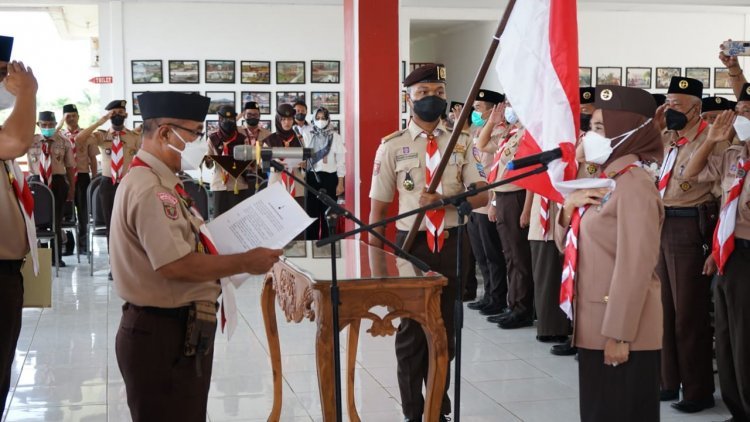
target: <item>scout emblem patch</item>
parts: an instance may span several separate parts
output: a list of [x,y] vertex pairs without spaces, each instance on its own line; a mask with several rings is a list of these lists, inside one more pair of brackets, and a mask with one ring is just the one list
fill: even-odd
[[682,190],[686,192],[691,189],[692,186],[687,182],[683,182],[680,186],[681,190]]
[[589,175],[594,175],[597,171],[597,165],[593,164],[588,164],[586,168],[586,172],[587,171]]
[[165,215],[169,218],[173,220],[178,220],[178,213],[177,209],[178,199],[172,195],[168,193],[164,192],[158,192],[157,196],[162,203],[164,209]]

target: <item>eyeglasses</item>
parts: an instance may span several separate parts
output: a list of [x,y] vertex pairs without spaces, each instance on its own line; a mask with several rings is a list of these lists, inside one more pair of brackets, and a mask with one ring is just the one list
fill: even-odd
[[205,132],[196,131],[176,124],[170,123],[166,123],[162,125],[164,125],[174,127],[183,130],[196,136],[196,139],[193,140],[197,141],[200,140],[205,136]]

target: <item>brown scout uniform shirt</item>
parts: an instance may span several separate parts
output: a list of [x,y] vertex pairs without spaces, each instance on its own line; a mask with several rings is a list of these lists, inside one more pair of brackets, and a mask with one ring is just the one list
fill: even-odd
[[215,301],[220,293],[220,285],[214,280],[198,283],[163,278],[156,270],[198,250],[198,228],[201,222],[195,218],[184,204],[175,190],[175,186],[183,182],[163,163],[146,151],[140,150],[137,156],[151,167],[137,166],[123,180],[116,195],[112,215],[110,260],[114,277],[114,286],[119,296],[136,306],[149,306],[165,308],[174,308],[184,306],[196,301]]
[[257,137],[254,136],[252,132],[246,127],[239,128],[243,134],[247,137],[249,144],[253,145],[257,141],[261,141],[261,142],[271,134],[269,130],[259,126],[258,129]]
[[[721,155],[715,154],[709,157],[707,165],[697,177],[703,180],[709,180],[719,182],[722,190],[721,206],[725,204],[726,198],[737,175],[738,163],[740,158],[745,161],[750,160],[750,144],[744,144],[740,145],[732,145]],[[744,184],[738,200],[735,230],[735,237],[743,239],[750,240],[750,177],[745,177]]]
[[29,251],[29,247],[27,238],[25,221],[20,208],[13,188],[10,181],[9,170],[13,164],[11,160],[1,162],[0,167],[0,230],[2,233],[2,241],[0,241],[0,260],[16,260],[23,259]]
[[[90,173],[90,162],[96,160],[96,156],[99,154],[97,146],[91,143],[87,138],[84,142],[82,147],[78,147],[74,156],[76,163],[76,173]],[[60,136],[67,140],[72,147],[76,134],[83,130],[81,129],[74,133],[70,131],[66,128],[59,130]],[[70,141],[72,138],[73,142]]]
[[[507,171],[507,164],[514,159],[516,153],[525,132],[525,128],[519,128],[517,132],[503,145],[499,165],[498,163],[499,169],[495,180],[489,181],[491,184],[504,178]],[[511,183],[493,189],[494,192],[505,193],[516,192],[524,189],[523,188]]]
[[[679,135],[674,131],[665,131],[662,136],[665,147],[665,161],[671,145],[684,135],[689,141],[679,149],[672,171],[672,175],[667,186],[663,199],[664,207],[694,207],[710,201],[714,201],[719,194],[719,187],[714,181],[698,178],[688,181],[682,174],[694,152],[705,142],[710,128],[706,127],[696,138],[700,122],[690,129]],[[721,154],[727,147],[729,143],[721,143],[714,149],[714,153]]]
[[33,142],[27,153],[29,172],[32,175],[40,176],[40,165],[42,157],[42,143],[46,142],[51,145],[51,165],[52,175],[67,175],[67,168],[73,168],[76,164],[73,156],[72,147],[68,141],[57,133],[51,138],[52,142],[46,140],[40,135],[35,135]]
[[[112,129],[106,131],[102,130],[98,130],[93,133],[87,143],[97,146],[102,155],[101,164],[101,171],[103,176],[107,178],[111,178],[111,151],[113,135]],[[130,163],[140,148],[141,144],[141,136],[130,130],[124,127],[125,135],[120,135],[120,139],[123,144],[123,164],[120,172],[122,176],[126,175],[130,167]]]
[[[663,321],[661,294],[661,284],[655,271],[659,254],[661,229],[664,218],[663,205],[650,173],[640,168],[633,168],[616,178],[616,188],[601,207],[590,206],[582,218],[578,240],[578,259],[574,298],[574,344],[578,347],[594,350],[603,350],[607,339],[611,338],[629,342],[631,351],[662,349]],[[606,167],[606,174],[619,171],[638,159],[636,155],[631,154],[619,158]]]
[[[487,178],[493,163],[494,154],[492,153],[482,151],[477,147],[478,137],[483,127],[476,127],[472,125],[470,129],[473,139],[472,152],[476,161],[481,165],[480,174]],[[505,127],[500,126],[492,130],[490,139],[485,149],[497,150],[499,144],[502,140],[501,135],[505,131]],[[486,204],[485,206],[474,209],[473,212],[481,213],[486,215],[488,212],[488,207]]]
[[[424,130],[412,121],[407,128],[384,138],[376,153],[370,194],[370,198],[387,203],[392,202],[395,192],[399,193],[399,214],[419,207],[419,197],[427,186],[425,182],[426,170],[426,154],[427,138],[420,136]],[[444,197],[463,193],[471,183],[486,182],[477,169],[477,163],[471,150],[472,142],[468,134],[462,134],[459,138],[441,180]],[[449,142],[451,135],[440,122],[435,131],[439,149],[443,153]],[[445,229],[456,227],[458,221],[457,212],[454,207],[447,207],[444,222]],[[416,215],[395,222],[398,230],[409,231],[416,219]],[[408,173],[415,186],[409,191],[404,185]],[[425,230],[424,219],[419,230]]]

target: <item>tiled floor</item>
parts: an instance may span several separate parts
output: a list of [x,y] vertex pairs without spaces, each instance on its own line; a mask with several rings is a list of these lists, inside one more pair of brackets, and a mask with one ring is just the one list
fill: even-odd
[[[23,327],[17,350],[6,421],[130,421],[123,382],[114,355],[114,340],[120,316],[121,302],[107,280],[106,256],[97,254],[95,275],[90,278],[87,264],[73,265],[61,270],[59,278],[53,280],[54,302],[52,309],[28,309],[24,311]],[[578,421],[577,361],[569,357],[556,357],[549,354],[549,345],[536,342],[534,328],[504,331],[488,323],[475,312],[467,310],[464,334],[461,416],[463,421]],[[214,369],[208,408],[210,421],[265,421],[272,403],[271,372],[259,303],[260,285],[259,281],[241,287],[239,294],[241,318],[237,333],[229,344],[223,335],[217,336]],[[369,323],[364,323],[361,334],[355,390],[358,409],[364,422],[401,421],[392,337],[371,338],[366,332]],[[314,361],[314,323],[288,324],[280,322],[284,375],[282,421],[321,421]],[[695,415],[683,415],[672,410],[667,403],[662,405],[662,421],[721,421],[730,417],[716,392],[717,407]],[[66,257],[70,265],[76,257]],[[286,321],[279,313],[278,320]]]

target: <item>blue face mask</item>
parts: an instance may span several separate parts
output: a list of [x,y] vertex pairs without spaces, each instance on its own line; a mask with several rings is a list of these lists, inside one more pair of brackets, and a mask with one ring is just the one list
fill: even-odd
[[53,128],[41,128],[41,132],[42,134],[45,138],[49,138],[53,136],[55,132],[55,129]]
[[476,111],[472,111],[471,118],[472,124],[476,126],[484,126],[486,122],[487,121],[481,117],[483,116],[479,112],[475,110]]

